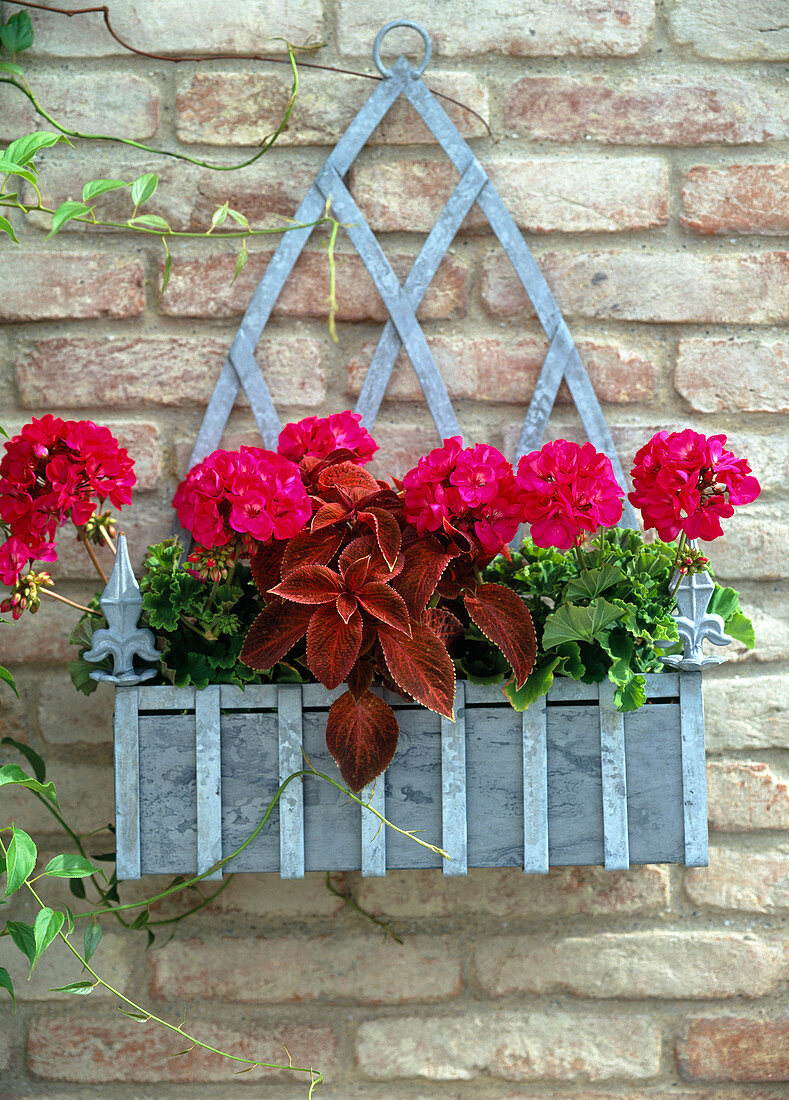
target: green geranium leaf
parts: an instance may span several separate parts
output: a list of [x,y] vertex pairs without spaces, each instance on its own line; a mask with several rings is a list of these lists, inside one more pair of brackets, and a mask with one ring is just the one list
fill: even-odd
[[46,766],[42,758],[32,748],[9,737],[4,737],[0,743],[3,745],[9,745],[25,757],[33,770],[36,780],[40,783],[44,783],[46,776]]
[[509,684],[503,689],[515,711],[523,712],[538,698],[546,694],[550,688],[554,678],[553,672],[561,660],[557,657],[541,667],[535,667],[522,687],[518,689],[514,683]]
[[708,605],[708,613],[715,614],[726,620],[735,613],[741,611],[738,594],[733,588],[725,587],[716,584]]
[[622,610],[599,597],[587,607],[580,607],[571,603],[565,604],[547,618],[543,635],[543,648],[550,648],[559,643],[577,640],[591,642],[609,625],[622,616]]
[[35,954],[31,969],[35,967],[38,960],[60,931],[65,921],[65,914],[45,906],[37,915],[34,926]]
[[37,850],[35,844],[28,834],[12,825],[12,837],[7,849],[6,858],[7,865],[6,869],[7,881],[4,897],[8,896],[16,892],[30,876],[35,868],[37,857]]
[[624,712],[634,711],[643,705],[646,699],[644,677],[640,675],[631,675],[625,683],[617,685],[614,692],[614,702],[618,709]]
[[45,797],[59,809],[59,805],[54,784],[51,782],[44,784],[29,776],[16,764],[0,766],[0,786],[9,785],[20,785],[37,792]]
[[563,600],[569,602],[581,599],[593,599],[620,582],[625,578],[622,572],[617,566],[606,564],[601,568],[584,570],[578,577],[572,579],[567,585],[563,594]]
[[16,1003],[13,983],[8,972],[5,968],[0,967],[0,988],[5,989],[9,994],[12,1001],[14,1012],[16,1008]]
[[740,611],[736,611],[726,619],[724,624],[726,633],[731,637],[745,645],[747,649],[752,650],[755,645],[755,635],[752,621]]
[[63,854],[53,857],[44,869],[43,874],[61,878],[82,878],[89,877],[100,870],[83,857],[75,854]]

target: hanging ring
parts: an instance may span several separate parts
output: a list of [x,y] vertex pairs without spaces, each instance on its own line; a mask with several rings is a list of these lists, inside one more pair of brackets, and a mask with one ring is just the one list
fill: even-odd
[[404,27],[416,30],[423,40],[425,47],[425,53],[422,61],[418,68],[410,70],[415,79],[421,77],[430,61],[432,50],[430,37],[427,31],[418,23],[406,20],[397,20],[384,25],[376,36],[372,52],[373,60],[379,72],[384,78],[392,76],[392,70],[385,67],[382,63],[380,56],[380,46],[385,35],[391,30],[398,27]]

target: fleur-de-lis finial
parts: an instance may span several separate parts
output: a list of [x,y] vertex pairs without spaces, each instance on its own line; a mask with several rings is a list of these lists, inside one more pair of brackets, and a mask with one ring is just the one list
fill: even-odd
[[161,658],[151,631],[137,626],[142,608],[142,596],[131,566],[124,534],[119,534],[115,564],[99,602],[109,627],[96,630],[93,635],[91,649],[84,654],[86,661],[96,663],[111,655],[114,663],[112,673],[98,670],[90,673],[92,679],[120,685],[133,686],[156,675],[156,669],[135,670],[134,658],[158,662]]
[[[727,659],[723,656],[704,656],[702,643],[706,639],[719,646],[730,644],[733,639],[726,634],[722,617],[714,613],[708,613],[707,608],[715,586],[707,572],[683,576],[676,593],[676,601],[680,612],[676,616],[678,633],[684,645],[684,654],[670,654],[660,657],[664,663],[681,671],[697,671],[722,663]],[[676,583],[676,573],[670,583]]]

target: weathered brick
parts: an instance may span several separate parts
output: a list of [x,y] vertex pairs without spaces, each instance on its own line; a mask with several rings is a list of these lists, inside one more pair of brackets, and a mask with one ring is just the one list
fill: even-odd
[[715,540],[711,556],[717,579],[722,583],[738,578],[768,580],[781,579],[789,576],[789,561],[783,551],[789,541],[789,524],[783,521],[783,514],[780,509],[769,509],[758,504],[733,515],[726,523],[723,536]]
[[[751,323],[778,323],[789,319],[789,257],[783,252],[700,255],[684,251],[651,253],[615,251],[582,254],[547,253],[539,259],[540,266],[565,315],[591,318],[648,322]],[[533,309],[508,259],[497,251],[486,258],[483,268],[482,297],[486,310],[494,317],[533,316]]]
[[593,916],[634,914],[667,907],[669,898],[669,879],[665,868],[650,865],[634,868],[627,873],[605,872],[599,867],[554,868],[545,876],[525,876],[517,869],[471,869],[466,879],[444,876],[440,870],[387,872],[386,878],[363,878],[359,887],[359,901],[373,913],[398,918],[446,917],[455,915],[492,917],[531,917],[537,920],[552,916]]
[[374,476],[384,479],[395,477],[402,478],[407,471],[416,466],[420,457],[432,448],[440,446],[441,442],[433,424],[422,426],[411,423],[395,426],[376,423],[373,433],[380,449],[368,467]]
[[[570,1094],[573,1100],[621,1100],[624,1094],[628,1100],[722,1100],[721,1091],[714,1089],[676,1089],[663,1086],[649,1087],[643,1089],[630,1086],[625,1094],[618,1091],[574,1091]],[[753,1091],[749,1086],[743,1089],[727,1088],[724,1100],[785,1100],[784,1091],[770,1089]],[[527,1093],[508,1094],[500,1100],[567,1100],[568,1094],[564,1092],[545,1093],[541,1087],[539,1093],[531,1091]]]
[[737,761],[709,761],[707,768],[708,802],[710,829],[736,832],[757,829],[789,829],[789,783],[781,777],[767,763]]
[[[452,399],[512,403],[527,406],[549,347],[547,340],[529,336],[514,340],[504,340],[497,337],[461,337],[439,335],[428,338],[428,343]],[[578,342],[578,348],[600,401],[621,404],[649,401],[656,394],[659,372],[654,363],[643,354],[615,343],[590,340]],[[418,401],[423,399],[421,386],[405,352],[400,352],[386,396],[387,400]],[[348,362],[348,392],[354,396],[359,393],[376,345],[369,344]],[[557,398],[564,403],[572,400],[564,383]]]
[[[183,1039],[159,1027],[143,1028],[138,1022],[120,1020],[115,1010],[110,1016],[73,1016],[69,1019],[42,1017],[32,1020],[28,1031],[27,1056],[30,1073],[43,1079],[104,1084],[112,1082],[227,1082],[237,1064],[197,1047],[184,1056],[174,1057],[185,1045]],[[262,1022],[247,1022],[238,1027],[201,1020],[190,1029],[202,1041],[240,1057],[288,1066],[288,1051],[295,1066],[314,1066],[329,1077],[336,1061],[337,1043],[335,1032],[328,1027],[293,1024],[273,1025]],[[303,1082],[307,1075],[275,1070],[258,1069],[254,1071],[257,1082],[261,1077]]]
[[[604,0],[593,9],[576,0],[556,6],[549,0],[538,0],[523,11],[514,8],[481,6],[472,0],[462,0],[454,6],[452,20],[448,22],[442,0],[402,0],[397,10],[399,17],[416,20],[430,30],[433,49],[439,55],[462,57],[499,52],[509,56],[575,55],[588,56],[628,55],[637,53],[648,40],[654,16],[653,0]],[[381,26],[392,17],[392,8],[383,0],[360,6],[352,0],[339,0],[338,7],[340,50],[347,54],[368,56],[370,45]],[[412,32],[397,31],[387,35],[382,52],[384,64],[389,65],[400,52],[422,57],[423,46]]]
[[716,168],[701,166],[691,168],[686,174],[682,194],[683,215],[680,220],[685,227],[702,234],[752,234],[769,235],[784,234],[789,231],[789,213],[784,200],[789,184],[789,164],[745,164]]
[[[176,131],[182,142],[221,145],[258,145],[281,125],[292,90],[290,77],[280,73],[226,72],[207,72],[202,70],[180,84],[176,100]],[[277,140],[277,146],[332,145],[338,141],[371,93],[369,81],[348,79],[333,73],[303,70],[300,80],[300,90],[287,127]],[[438,100],[465,137],[485,137],[488,132],[489,103],[486,86],[474,74],[443,72],[430,75],[429,85],[433,91],[450,98]],[[372,144],[416,144],[435,143],[435,137],[404,98],[399,98],[369,139]]]
[[[730,662],[750,664],[777,661],[789,661],[789,591],[784,583],[751,583],[738,581],[742,607],[753,622],[756,638],[756,646],[752,651],[746,651],[741,643],[734,643],[728,650]],[[717,681],[717,676],[705,676],[706,682],[711,685]],[[765,729],[770,736],[774,726],[770,723]],[[760,735],[757,729],[756,736]]]
[[789,28],[786,24],[784,0],[758,0],[745,6],[734,0],[677,0],[670,10],[669,16],[671,32],[678,42],[691,45],[696,53],[704,57],[726,60],[780,60],[789,58]]
[[[666,223],[668,216],[668,166],[661,157],[634,157],[628,160],[626,173],[618,159],[596,157],[578,158],[539,158],[484,162],[483,166],[519,226],[531,232],[610,232],[649,228]],[[458,181],[453,165],[443,161],[396,161],[388,163],[371,162],[352,169],[351,192],[374,232],[429,232]],[[475,204],[460,232],[488,231],[488,220]]]
[[[53,662],[62,663],[74,656],[68,640],[80,613],[64,604],[51,599],[42,598],[43,606],[36,615],[25,614],[19,620],[4,628],[8,637],[4,645],[3,662],[13,667],[34,662]],[[62,590],[61,594],[74,598],[74,593]],[[56,567],[52,564],[48,569],[56,576]]]
[[[273,920],[302,920],[306,917],[336,917],[345,907],[345,903],[328,890],[323,872],[307,873],[303,880],[283,880],[276,874],[237,875],[230,884],[208,907],[210,914],[239,915],[267,918]],[[331,880],[337,889],[343,889],[343,875],[335,873]]]
[[[39,340],[16,362],[16,380],[21,402],[26,408],[79,408],[106,404],[115,408],[134,406],[201,406],[207,404],[230,345],[230,338],[178,336],[153,337],[133,336],[94,338],[73,336]],[[311,407],[323,403],[325,392],[323,364],[326,353],[326,342],[305,335],[265,334],[256,348],[257,358],[276,403]],[[242,391],[238,401],[248,403]]]
[[[155,134],[159,124],[159,97],[155,86],[146,79],[127,73],[70,73],[66,76],[55,73],[36,73],[35,90],[37,97],[63,126],[73,130],[104,133],[138,140],[148,138]],[[25,96],[6,85],[0,92],[0,140],[11,141],[23,134],[46,127]]]
[[356,1044],[357,1061],[362,1071],[371,1078],[422,1077],[437,1080],[469,1080],[483,1074],[518,1081],[546,1079],[565,1080],[586,1079],[597,1081],[620,1077],[629,1080],[641,1080],[657,1075],[660,1065],[660,1035],[657,1025],[648,1016],[607,1014],[603,1017],[555,1012],[477,1011],[464,1016],[388,1019],[364,1022],[359,1028]]
[[759,143],[786,137],[789,132],[789,111],[783,93],[751,77],[717,76],[706,75],[702,78],[681,75],[645,77],[612,82],[603,77],[585,80],[562,76],[525,76],[512,85],[505,106],[505,125],[530,139],[567,142],[588,139],[610,144],[645,144],[682,145]]
[[449,939],[410,939],[396,949],[382,937],[343,939],[315,935],[308,937],[229,939],[211,942],[195,939],[172,945],[172,949],[153,958],[152,996],[171,998],[206,996],[221,1000],[256,1002],[311,1001],[326,997],[351,999],[363,1003],[401,1003],[414,1000],[436,1001],[458,994],[462,983],[460,960],[450,952]]
[[786,708],[786,701],[789,696],[789,676],[777,674],[759,675],[758,679],[742,676],[733,676],[722,670],[719,674],[705,678],[704,693],[706,739],[708,749],[713,752],[770,748],[789,748],[789,715]]
[[[164,500],[156,495],[149,497],[139,497],[132,505],[124,507],[116,523],[118,531],[125,532],[133,568],[140,573],[146,547],[171,535],[173,514],[170,510],[170,498],[165,496]],[[95,590],[104,586],[95,568],[73,530],[66,526],[57,535],[58,560],[50,569],[58,590],[66,579],[88,582],[89,589]],[[114,563],[111,551],[105,546],[94,549],[105,573],[109,574]],[[74,623],[80,614],[74,613]]]
[[686,1033],[677,1043],[676,1054],[681,1073],[686,1079],[706,1081],[789,1081],[789,1018],[769,1019],[752,1019],[736,1017],[695,1018],[689,1022]]
[[[160,307],[166,315],[190,317],[236,317],[243,313],[271,257],[272,253],[250,253],[250,258],[237,281],[232,284],[235,260],[232,256],[217,256],[206,259],[184,259],[174,262],[171,281]],[[329,262],[326,252],[304,252],[299,258],[273,310],[273,316],[327,318],[329,311]],[[336,253],[336,320],[341,321],[386,321],[389,315],[360,257],[354,253]],[[451,319],[465,315],[468,295],[468,267],[459,261],[449,258],[442,262],[418,312],[419,319]],[[412,266],[414,257],[397,253],[389,258],[396,275],[402,282]]]
[[143,269],[139,260],[127,256],[96,253],[38,253],[18,250],[13,253],[14,279],[6,282],[0,304],[0,320],[10,322],[87,319],[92,318],[127,318],[139,315],[144,309]]
[[[99,765],[47,760],[47,778],[55,783],[59,801],[71,827],[81,834],[101,828],[114,821],[114,785],[111,765]],[[6,787],[3,792],[3,822],[16,821],[32,834],[59,832],[60,827],[48,810],[25,789]]]
[[687,868],[684,877],[685,892],[692,903],[702,906],[768,914],[789,909],[789,854],[778,851],[746,851],[712,846],[709,853],[710,863],[708,868]]
[[695,410],[707,413],[718,413],[724,411],[789,413],[789,341],[731,337],[725,338],[695,337],[679,340],[674,381],[677,390]]
[[782,945],[736,933],[651,931],[620,934],[598,933],[592,936],[542,938],[521,936],[486,937],[475,949],[474,960],[476,975],[484,991],[491,996],[564,992],[589,997],[652,998],[711,998],[737,996],[758,997],[774,991],[786,974]]
[[114,694],[110,686],[100,684],[92,695],[86,696],[76,692],[66,671],[58,671],[42,675],[37,712],[38,722],[42,737],[50,744],[99,743],[112,742],[112,725]]
[[[184,9],[183,0],[159,0],[152,11],[143,0],[113,0],[111,15],[112,25],[120,37],[141,50],[166,55],[193,54],[203,55],[228,54],[285,54],[287,41],[300,44],[312,36],[319,40],[323,33],[322,6],[319,0],[290,0],[284,5],[276,0],[257,0],[253,8],[244,0],[203,0],[193,9]],[[60,20],[32,10],[35,38],[31,54],[60,57],[98,57],[119,54],[128,59],[128,51],[108,33],[100,14]],[[56,0],[42,0],[47,7],[58,7]]]
[[0,1069],[5,1069],[10,1066],[13,1053],[13,1038],[9,1029],[3,1026],[0,1030]]
[[[58,988],[77,981],[92,980],[59,938],[44,952],[31,975],[28,961],[8,937],[0,940],[0,966],[7,969],[14,984],[17,1001],[68,1001],[73,1004],[73,994],[57,992]],[[91,965],[117,987],[123,990],[128,988],[138,949],[133,936],[104,934]],[[113,995],[98,985],[89,996],[104,999]],[[80,951],[82,930],[74,934],[75,947]],[[49,895],[43,879],[36,888]]]

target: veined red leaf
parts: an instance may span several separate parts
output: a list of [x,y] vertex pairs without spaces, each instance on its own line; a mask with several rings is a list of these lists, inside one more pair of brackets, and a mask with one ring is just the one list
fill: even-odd
[[290,573],[275,587],[271,590],[273,594],[299,604],[321,604],[333,602],[344,588],[341,577],[334,571],[323,565],[313,565],[302,567]]
[[346,518],[349,512],[348,507],[341,503],[326,503],[319,507],[313,516],[310,530],[315,534],[324,528],[332,526],[340,522]]
[[295,604],[275,599],[264,608],[251,627],[244,642],[239,658],[250,667],[261,670],[269,669],[286,655],[299,639],[305,635],[313,612],[312,607]]
[[324,491],[330,488],[338,488],[348,494],[353,500],[358,501],[370,494],[376,494],[379,490],[379,485],[375,478],[354,462],[344,461],[332,465],[321,471],[317,479],[319,488]]
[[349,690],[333,703],[328,716],[326,734],[327,747],[338,765],[341,775],[350,788],[355,791],[362,789],[385,770],[394,756],[399,732],[395,715],[391,707],[377,696],[367,691],[357,700]]
[[404,600],[393,588],[386,584],[378,582],[372,582],[363,586],[356,594],[357,601],[363,609],[375,618],[411,637],[411,627],[409,613]]
[[536,641],[533,623],[527,607],[514,591],[499,584],[483,584],[478,586],[475,593],[466,595],[465,606],[472,620],[493,644],[499,648],[513,668],[517,687],[521,687],[531,672],[536,656]]
[[444,645],[448,647],[464,634],[464,627],[458,618],[448,610],[441,608],[427,608],[423,614],[422,621],[440,640]]
[[412,616],[419,616],[423,612],[430,600],[442,575],[455,555],[441,547],[435,539],[426,538],[414,543],[405,551],[403,569],[393,583],[393,587],[402,595]]
[[334,606],[317,608],[313,613],[307,633],[307,661],[312,672],[327,688],[333,689],[343,682],[348,675],[359,654],[363,630],[361,616],[357,611],[346,624]]
[[357,700],[368,691],[372,684],[374,672],[371,660],[357,660],[347,678],[347,684],[349,689]]
[[358,601],[355,595],[347,592],[343,592],[337,597],[336,604],[337,611],[345,623],[347,623],[358,607]]
[[452,719],[453,715],[455,680],[454,666],[443,643],[425,626],[419,623],[412,623],[412,633],[410,637],[383,624],[379,629],[379,638],[388,669],[395,682],[413,698],[427,708]]
[[371,559],[368,574],[369,580],[384,581],[390,580],[401,572],[405,561],[401,554],[391,569],[384,559],[378,547],[376,540],[370,535],[365,535],[354,539],[345,546],[341,552],[339,559],[339,565],[341,572],[345,572],[353,561],[366,557]]
[[401,534],[399,525],[394,517],[388,512],[379,508],[372,508],[357,513],[358,521],[367,524],[374,532],[380,552],[390,568],[394,566],[400,551],[401,541]]
[[281,567],[281,573],[283,577],[304,566],[317,564],[328,565],[342,542],[343,532],[336,529],[328,528],[316,532],[303,531],[287,541]]
[[268,592],[280,579],[281,566],[287,543],[281,540],[277,540],[266,546],[261,546],[257,553],[250,560],[251,571],[253,580],[261,594],[268,599]]

